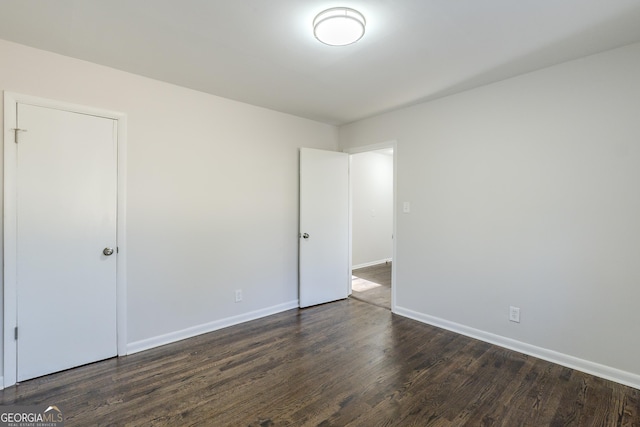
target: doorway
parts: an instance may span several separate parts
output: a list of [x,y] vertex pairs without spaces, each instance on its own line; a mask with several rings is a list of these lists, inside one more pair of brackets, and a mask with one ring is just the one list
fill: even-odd
[[4,253],[4,387],[28,379],[126,353],[124,234],[124,116],[116,113],[5,92],[4,116],[5,124],[4,156],[5,160]]
[[351,198],[351,243],[352,289],[351,297],[387,309],[393,309],[393,270],[394,242],[395,159],[394,154],[395,143],[360,148],[351,154],[350,176]]

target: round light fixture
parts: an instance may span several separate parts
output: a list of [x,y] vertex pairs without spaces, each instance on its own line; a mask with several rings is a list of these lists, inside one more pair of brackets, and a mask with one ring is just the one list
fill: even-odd
[[336,7],[324,11],[318,14],[313,21],[314,35],[322,43],[333,46],[342,46],[351,44],[361,39],[365,32],[365,28],[366,22],[364,16],[359,12],[353,9],[344,7]]

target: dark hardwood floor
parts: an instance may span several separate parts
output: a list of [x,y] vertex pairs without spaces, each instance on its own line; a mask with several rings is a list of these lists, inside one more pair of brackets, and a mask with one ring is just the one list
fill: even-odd
[[300,310],[293,310],[118,359],[112,359],[25,382],[0,392],[0,404],[56,404],[64,413],[67,427],[78,426],[427,426],[640,426],[640,391],[392,314],[387,310],[350,299]]
[[381,286],[361,292],[353,290],[351,297],[365,302],[385,308],[391,309],[391,279],[392,275],[390,262],[357,269],[352,271],[353,276],[381,285]]

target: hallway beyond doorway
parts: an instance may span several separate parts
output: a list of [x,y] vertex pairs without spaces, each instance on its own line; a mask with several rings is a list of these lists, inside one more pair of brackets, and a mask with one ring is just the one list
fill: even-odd
[[391,310],[391,262],[385,263],[376,265],[353,270],[352,275],[352,286],[353,288],[351,297],[355,299]]

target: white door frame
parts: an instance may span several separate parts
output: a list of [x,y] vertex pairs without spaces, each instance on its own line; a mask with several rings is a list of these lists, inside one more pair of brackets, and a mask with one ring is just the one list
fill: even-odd
[[[392,267],[391,290],[391,311],[395,313],[396,309],[396,244],[397,238],[396,225],[397,201],[396,197],[397,189],[397,140],[392,140],[386,142],[364,146],[352,147],[341,150],[351,155],[361,153],[374,151],[391,148],[394,150],[393,160],[393,220],[392,231],[393,235],[392,246]],[[349,182],[349,209],[350,213],[349,222],[349,271],[352,271],[352,199],[353,195],[352,191],[351,176]],[[351,287],[348,293],[351,294]]]
[[9,92],[4,92],[4,129],[2,141],[4,146],[4,233],[3,237],[4,253],[3,257],[4,263],[3,336],[3,377],[1,382],[5,388],[16,383],[17,367],[17,343],[13,336],[17,321],[17,284],[16,280],[17,260],[16,246],[17,238],[16,196],[17,154],[14,128],[16,121],[16,103],[20,103],[112,119],[117,121],[117,220],[116,233],[118,253],[116,259],[116,296],[117,350],[118,356],[126,355],[127,332],[126,267],[126,140],[126,115],[122,113]]

